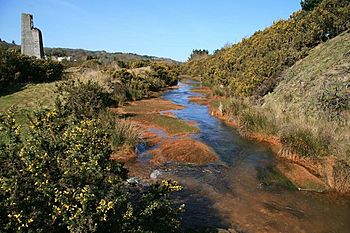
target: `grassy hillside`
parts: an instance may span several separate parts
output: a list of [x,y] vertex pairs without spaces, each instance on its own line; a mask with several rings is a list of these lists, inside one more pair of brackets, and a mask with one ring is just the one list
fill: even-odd
[[276,87],[275,91],[264,97],[265,102],[262,108],[274,113],[275,117],[285,125],[290,124],[295,125],[300,128],[306,128],[323,135],[329,137],[330,148],[329,152],[350,163],[350,67],[350,32],[346,32],[335,38],[313,49],[308,56],[287,70],[282,75],[283,81]]
[[273,92],[264,97],[265,102],[265,106],[273,109],[280,114],[285,113],[292,114],[305,115],[316,120],[324,119],[333,121],[342,120],[347,120],[346,124],[349,125],[350,95],[350,36],[350,32],[347,32],[313,49],[308,56],[283,73],[281,82]]
[[2,92],[0,96],[0,112],[3,113],[7,111],[11,107],[16,107],[20,113],[18,117],[21,123],[26,122],[26,114],[33,111],[33,110],[37,110],[41,108],[51,108],[54,104],[56,94],[54,93],[56,82],[50,82],[52,83],[29,84],[25,86],[18,86],[17,89],[15,85],[10,89],[5,90],[8,93]]
[[[55,84],[57,83],[53,82],[51,83],[33,84],[29,84],[21,88],[15,92],[10,94],[0,96],[0,112],[6,111],[9,107],[14,105],[21,109],[33,109],[39,107],[51,107],[54,101],[54,95],[53,91]],[[14,90],[8,90],[9,92]]]

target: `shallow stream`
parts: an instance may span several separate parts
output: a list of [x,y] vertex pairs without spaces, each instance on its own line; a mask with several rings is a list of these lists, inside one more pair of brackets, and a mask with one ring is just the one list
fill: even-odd
[[[186,108],[172,111],[178,118],[196,123],[200,129],[200,133],[192,135],[193,139],[198,139],[212,148],[221,159],[216,163],[202,166],[179,165],[171,163],[163,166],[154,173],[158,179],[170,178],[178,180],[184,187],[181,197],[186,203],[186,212],[183,217],[184,221],[183,229],[226,228],[238,228],[248,232],[350,232],[350,200],[333,194],[324,194],[292,190],[283,185],[264,185],[258,177],[261,171],[266,172],[272,170],[276,163],[276,157],[267,145],[250,141],[243,138],[231,127],[209,114],[208,107],[190,102],[188,97],[201,95],[190,90],[199,83],[179,83],[179,88],[168,91],[162,97]],[[145,163],[145,159],[140,159],[140,163]],[[142,154],[147,154],[147,149]]]

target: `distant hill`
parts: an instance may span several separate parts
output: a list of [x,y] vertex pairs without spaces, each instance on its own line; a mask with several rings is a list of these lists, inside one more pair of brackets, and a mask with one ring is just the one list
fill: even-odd
[[[163,58],[154,56],[144,55],[139,55],[134,53],[130,53],[114,52],[114,53],[103,51],[91,51],[83,49],[59,48],[44,48],[45,55],[49,57],[70,57],[71,61],[82,62],[87,60],[96,59],[103,64],[108,64],[114,61],[120,61],[124,62],[139,61],[141,60],[146,61],[163,61],[171,63],[178,63],[177,61],[167,58]],[[20,50],[20,45],[16,45],[5,41],[0,41],[0,49],[4,49],[13,48]]]

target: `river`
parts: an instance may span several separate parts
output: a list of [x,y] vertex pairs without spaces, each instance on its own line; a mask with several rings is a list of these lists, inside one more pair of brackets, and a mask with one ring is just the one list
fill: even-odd
[[[186,204],[186,211],[183,216],[183,229],[187,231],[209,228],[231,228],[240,229],[244,232],[342,232],[350,232],[350,202],[348,198],[338,196],[334,194],[325,194],[292,190],[282,185],[263,185],[258,176],[259,172],[273,169],[277,161],[276,157],[267,145],[242,138],[235,129],[227,125],[222,121],[210,115],[207,106],[197,104],[189,101],[190,96],[200,96],[201,94],[192,92],[191,89],[199,83],[194,82],[186,83],[179,82],[179,88],[168,91],[162,97],[186,108],[172,111],[178,118],[196,123],[200,129],[199,133],[191,135],[193,138],[199,140],[212,148],[220,158],[218,162],[211,164],[199,166],[169,163],[157,169],[158,179],[164,179],[169,178],[178,180],[185,188],[180,197]],[[147,149],[142,154],[147,154]]]

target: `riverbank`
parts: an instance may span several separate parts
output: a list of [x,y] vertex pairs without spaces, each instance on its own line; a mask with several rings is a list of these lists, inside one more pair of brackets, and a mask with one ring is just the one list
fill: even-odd
[[[278,170],[282,173],[296,185],[299,190],[308,191],[324,192],[325,191],[336,192],[349,195],[350,191],[350,184],[349,169],[348,165],[333,156],[319,157],[306,157],[293,152],[286,146],[282,142],[280,137],[262,132],[257,133],[240,130],[241,126],[239,120],[239,115],[234,115],[225,113],[225,108],[223,104],[227,100],[223,97],[214,96],[213,92],[207,87],[202,87],[193,89],[194,92],[201,93],[205,96],[191,98],[192,102],[205,105],[209,107],[210,114],[224,121],[229,125],[235,127],[240,133],[244,137],[250,140],[266,143],[276,154],[281,163],[277,166]],[[285,161],[291,162],[292,164],[286,165]]]

